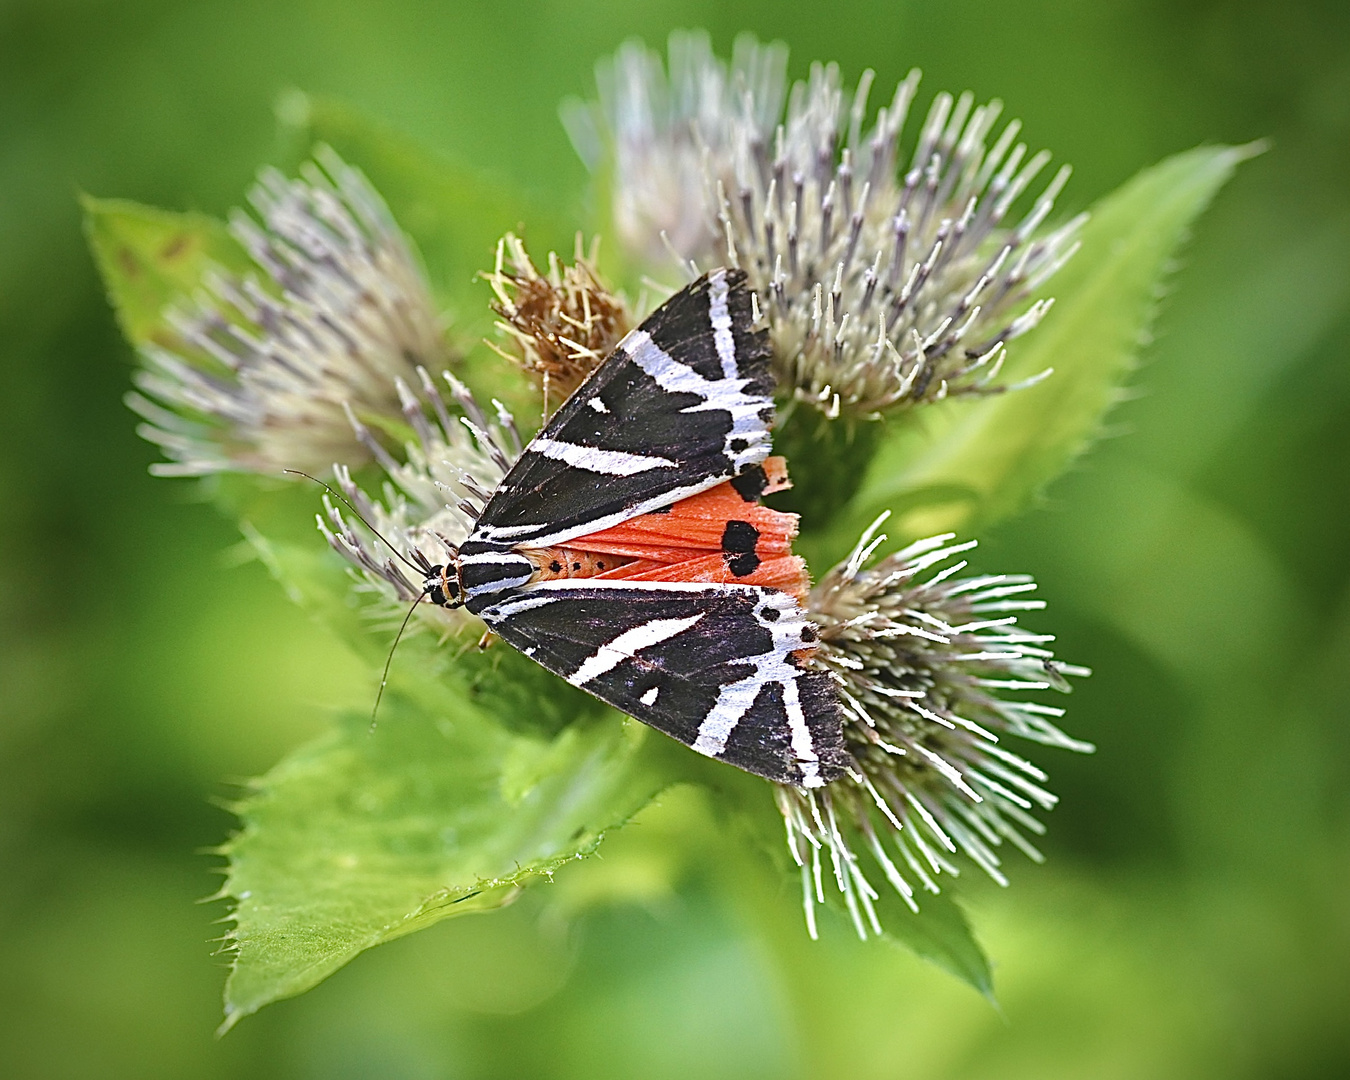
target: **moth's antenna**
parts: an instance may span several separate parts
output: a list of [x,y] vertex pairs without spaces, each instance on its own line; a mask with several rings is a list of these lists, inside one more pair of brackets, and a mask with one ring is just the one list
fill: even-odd
[[376,725],[376,715],[384,692],[394,653],[415,610],[427,594],[425,590],[416,599],[408,610],[392,645],[384,667],[376,699],[372,709],[370,729],[372,733]]
[[327,483],[303,471],[291,469],[284,469],[285,473],[301,476],[318,484],[348,507],[362,524],[388,547],[398,559],[415,572],[425,577],[426,573],[425,568],[419,568],[407,558],[363,516],[348,498]]
[[[348,507],[367,529],[383,542],[397,558],[416,573],[426,577],[430,566],[419,567],[406,557],[366,519],[347,497],[322,480],[300,470],[287,469],[283,472],[306,478],[318,484]],[[395,651],[417,606],[426,597],[428,590],[424,590],[413,602],[401,624],[385,663],[371,716],[371,731],[375,728],[378,709],[384,692]]]

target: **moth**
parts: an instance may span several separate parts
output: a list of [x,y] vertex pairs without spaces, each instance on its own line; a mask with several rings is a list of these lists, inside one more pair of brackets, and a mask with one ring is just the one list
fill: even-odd
[[502,479],[466,539],[443,565],[421,558],[425,597],[447,608],[465,607],[505,641],[570,683],[704,754],[780,783],[819,788],[841,775],[847,767],[837,693],[828,675],[807,668],[819,632],[800,606],[808,585],[805,564],[790,552],[798,518],[760,504],[761,496],[788,485],[782,459],[770,457],[774,411],[767,331],[754,329],[753,302],[742,270],[711,271],[676,294],[626,337],[555,413]]

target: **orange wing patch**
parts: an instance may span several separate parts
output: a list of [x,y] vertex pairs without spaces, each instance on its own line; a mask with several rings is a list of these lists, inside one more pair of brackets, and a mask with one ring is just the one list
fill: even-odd
[[593,575],[601,579],[643,581],[733,582],[777,589],[803,598],[810,584],[804,561],[791,553],[791,543],[797,532],[798,515],[771,510],[757,502],[760,496],[789,487],[783,458],[769,458],[764,464],[762,473],[730,481],[658,511],[571,541],[568,548],[622,557],[623,564]]
[[803,559],[796,556],[784,556],[760,561],[754,569],[738,576],[733,572],[725,556],[719,553],[676,562],[663,563],[645,560],[637,560],[596,576],[606,580],[645,581],[669,581],[723,583],[731,582],[772,588],[792,594],[802,601],[809,587],[809,580]]

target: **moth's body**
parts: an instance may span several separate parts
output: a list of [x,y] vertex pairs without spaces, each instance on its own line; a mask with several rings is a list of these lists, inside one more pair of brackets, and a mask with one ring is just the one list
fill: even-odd
[[535,566],[529,584],[547,580],[591,578],[601,576],[633,561],[631,557],[589,551],[575,548],[556,547],[543,549],[528,549],[520,552]]
[[752,327],[750,296],[740,272],[716,271],[677,294],[617,347],[529,444],[488,502],[470,535],[446,565],[429,568],[424,590],[433,603],[466,608],[483,619],[493,632],[565,679],[707,755],[781,782],[815,788],[847,769],[836,693],[827,676],[803,666],[818,637],[800,606],[808,585],[805,564],[791,552],[797,517],[760,505],[759,497],[788,485],[783,461],[768,457],[773,413],[766,336]]

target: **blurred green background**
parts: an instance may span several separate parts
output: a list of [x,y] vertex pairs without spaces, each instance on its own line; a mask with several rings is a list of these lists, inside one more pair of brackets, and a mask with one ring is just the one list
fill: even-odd
[[[170,2],[166,0],[8,0],[0,13],[0,1074],[16,1077],[1258,1077],[1350,1076],[1350,376],[1350,4],[1135,0],[676,3]],[[952,979],[884,945],[861,946],[835,925],[813,946],[785,906],[718,887],[729,849],[701,798],[673,794],[581,866],[499,915],[452,921],[364,956],[308,996],[272,1007],[215,1041],[224,961],[210,954],[223,906],[194,902],[216,888],[208,849],[232,827],[217,802],[371,690],[340,649],[292,608],[256,564],[233,565],[237,534],[183,482],[154,481],[121,399],[129,363],[79,233],[79,191],[223,213],[280,151],[272,103],[289,86],[341,97],[443,152],[581,216],[586,179],[555,117],[562,96],[590,94],[592,62],[632,34],[659,45],[673,27],[705,26],[724,55],[739,29],[790,43],[794,76],[815,59],[837,59],[849,81],[871,65],[885,93],[912,64],[924,68],[923,102],[940,88],[1002,97],[1031,137],[1077,167],[1063,207],[1077,210],[1164,155],[1204,141],[1273,140],[1202,220],[1111,436],[1051,491],[1043,508],[982,539],[977,566],[1037,575],[1062,655],[1097,671],[1072,699],[1068,730],[1099,745],[1095,758],[1037,755],[1065,802],[1052,817],[1047,867],[1014,863],[1009,891],[970,882],[965,896],[996,967],[1001,1013]],[[630,899],[586,908],[587,892],[617,891]]]

